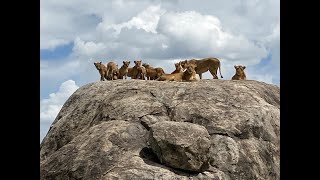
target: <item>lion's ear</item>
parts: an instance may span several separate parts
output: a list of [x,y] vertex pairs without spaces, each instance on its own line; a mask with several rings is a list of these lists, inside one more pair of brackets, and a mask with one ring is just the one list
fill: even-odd
[[98,63],[102,64],[102,62],[100,62]]
[[134,61],[135,64],[137,61]]
[[234,66],[235,70],[237,67],[235,64]]
[[125,61],[123,61],[123,64],[125,64]]
[[243,71],[246,67],[247,66],[243,66]]

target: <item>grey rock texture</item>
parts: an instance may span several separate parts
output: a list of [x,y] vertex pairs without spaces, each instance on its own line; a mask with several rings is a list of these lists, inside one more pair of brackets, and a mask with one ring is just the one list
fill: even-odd
[[[68,99],[57,116],[45,138],[40,145],[40,175],[41,179],[157,179],[213,179],[217,180],[226,179],[260,179],[269,180],[280,179],[280,87],[256,81],[204,80],[197,82],[171,82],[132,80],[117,80],[91,83],[81,87]],[[157,123],[165,125],[168,121],[185,122],[205,127],[208,134],[199,136],[204,137],[206,142],[200,144],[210,144],[209,151],[200,155],[207,158],[209,167],[196,172],[196,170],[187,171],[167,165],[160,161],[156,153],[152,150],[150,141],[151,132]],[[192,132],[180,133],[179,127],[174,126],[173,136],[179,138],[173,143],[198,141],[190,133],[198,131],[190,127]],[[197,148],[194,152],[201,152]]]
[[205,127],[198,125],[186,122],[161,121],[152,125],[150,131],[149,142],[152,150],[157,156],[161,163],[171,167],[194,172],[203,172],[209,168],[209,152],[211,144],[209,138],[210,137]]

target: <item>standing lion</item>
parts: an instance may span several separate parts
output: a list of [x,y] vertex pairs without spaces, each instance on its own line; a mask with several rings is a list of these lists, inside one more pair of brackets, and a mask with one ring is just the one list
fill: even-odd
[[200,59],[201,60],[193,59],[189,60],[181,61],[181,65],[183,69],[187,68],[185,67],[187,63],[193,64],[197,65],[196,66],[195,70],[197,74],[199,74],[200,79],[202,79],[202,73],[209,71],[212,75],[214,80],[215,79],[218,79],[217,72],[219,68],[220,75],[222,79],[223,77],[221,73],[221,64],[219,59],[211,57],[208,58]]

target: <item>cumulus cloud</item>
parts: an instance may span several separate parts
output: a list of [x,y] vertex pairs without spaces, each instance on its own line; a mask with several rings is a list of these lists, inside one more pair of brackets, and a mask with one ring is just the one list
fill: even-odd
[[206,57],[213,56],[226,59],[227,60],[237,60],[239,61],[244,60],[248,63],[257,63],[259,60],[267,55],[267,51],[263,46],[259,46],[251,41],[240,35],[236,36],[223,30],[219,18],[211,15],[203,15],[194,11],[186,11],[188,12],[176,13],[171,12],[163,15],[160,20],[158,28],[158,31],[166,36],[171,41],[167,42],[172,55],[173,57],[176,52],[178,57]]
[[42,139],[44,135],[43,131],[47,132],[47,130],[58,114],[61,108],[67,99],[79,88],[73,80],[67,80],[61,84],[57,92],[55,93],[51,93],[47,99],[44,99],[40,100],[40,125],[42,130],[40,134],[41,138]]
[[152,5],[148,7],[145,10],[138,14],[130,20],[128,22],[124,22],[119,24],[109,24],[105,21],[101,22],[97,27],[97,30],[100,31],[104,32],[110,30],[108,29],[113,29],[115,30],[114,34],[115,36],[119,34],[122,28],[126,28],[130,29],[134,27],[138,29],[142,29],[148,32],[156,33],[156,30],[157,24],[161,15],[166,12],[164,11],[166,10],[161,9],[159,4],[155,6]]
[[[108,1],[102,0],[94,0],[90,1],[84,0],[40,0],[40,49],[53,49],[62,45],[71,43],[75,46],[67,57],[56,60],[40,59],[40,80],[41,94],[52,92],[65,81],[72,79],[78,83],[74,87],[99,80],[99,74],[93,65],[94,61],[114,61],[121,66],[123,60],[130,60],[132,65],[134,60],[140,59],[144,62],[150,63],[153,67],[163,67],[168,74],[174,70],[174,63],[181,60],[192,58],[203,58],[211,56],[219,58],[222,63],[221,69],[224,79],[230,79],[234,73],[233,65],[247,65],[247,78],[272,83],[279,83],[280,69],[280,3],[276,0],[243,0],[239,1],[227,0],[222,1],[214,0],[202,0],[201,3],[193,0],[112,0]],[[41,100],[42,122],[51,122],[52,114],[57,113],[62,105],[50,105],[59,95],[59,90],[47,99]],[[210,73],[204,73],[203,78],[212,78]],[[271,58],[265,63],[261,63],[262,59]]]

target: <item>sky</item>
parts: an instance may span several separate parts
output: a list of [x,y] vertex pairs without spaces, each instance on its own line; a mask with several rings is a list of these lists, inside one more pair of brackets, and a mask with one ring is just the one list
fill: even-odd
[[[75,0],[40,0],[40,143],[66,100],[80,87],[89,83],[99,81],[100,77],[92,62],[115,62],[121,67],[123,60],[131,60],[130,67],[134,65],[133,60],[141,60],[155,67],[162,67],[168,74],[175,69],[174,63],[187,59],[199,59],[209,57],[215,57],[221,60],[221,72],[225,79],[231,79],[235,72],[234,65],[242,65],[246,66],[247,79],[260,81],[280,86],[280,0],[274,0],[170,0]],[[207,72],[203,74],[203,79],[212,79],[211,73]]]

